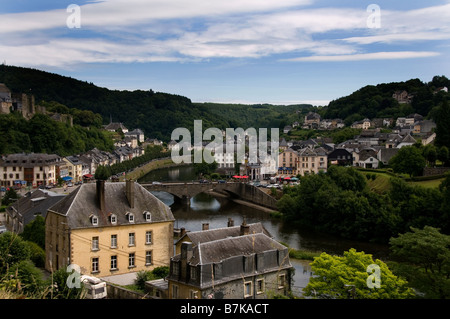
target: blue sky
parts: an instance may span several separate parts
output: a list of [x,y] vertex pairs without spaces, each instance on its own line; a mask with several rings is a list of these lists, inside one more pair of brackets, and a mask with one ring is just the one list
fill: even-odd
[[[450,0],[412,1],[373,1],[266,0],[94,0],[90,1],[64,0],[18,0],[12,1],[0,0],[0,62],[11,65],[31,67],[72,77],[112,89],[145,89],[183,95],[195,102],[262,103],[284,104],[311,103],[315,105],[325,105],[331,100],[347,95],[364,86],[419,78],[423,81],[430,81],[435,74],[449,76]],[[80,28],[69,28],[68,22],[80,22]],[[78,5],[79,12],[67,10],[70,4]],[[373,4],[378,11],[366,10]]]

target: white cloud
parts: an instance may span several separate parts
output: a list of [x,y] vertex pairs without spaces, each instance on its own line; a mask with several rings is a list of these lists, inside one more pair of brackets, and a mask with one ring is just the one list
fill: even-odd
[[311,56],[288,59],[282,61],[299,62],[340,62],[353,61],[376,60],[383,60],[402,59],[421,58],[434,57],[439,55],[440,53],[436,52],[422,51],[401,51],[397,52],[387,52],[365,53],[361,54],[339,55],[317,56]]
[[110,0],[92,2],[81,6],[81,29],[67,29],[66,20],[70,14],[65,9],[46,11],[0,15],[0,32],[2,39],[0,46],[0,60],[19,65],[39,65],[64,66],[77,63],[120,62],[185,61],[216,58],[258,58],[271,55],[296,54],[303,56],[289,61],[339,61],[385,59],[402,59],[435,56],[439,53],[428,51],[400,51],[397,47],[393,53],[385,46],[381,52],[371,52],[370,44],[381,43],[385,44],[414,43],[418,41],[443,40],[450,38],[450,4],[422,9],[401,12],[381,10],[381,29],[367,29],[368,14],[363,6],[357,9],[347,8],[303,8],[307,5],[312,4],[314,0],[231,0],[227,1],[197,0]]

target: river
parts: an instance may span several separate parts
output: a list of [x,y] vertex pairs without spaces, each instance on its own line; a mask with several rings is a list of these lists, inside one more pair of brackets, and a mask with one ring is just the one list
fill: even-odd
[[[189,205],[175,203],[172,195],[164,192],[152,192],[157,197],[171,207],[175,220],[175,228],[183,227],[189,231],[201,231],[203,223],[208,223],[210,229],[226,227],[229,217],[234,220],[235,225],[240,225],[245,218],[247,223],[261,222],[266,229],[273,235],[276,240],[286,244],[295,249],[303,249],[313,251],[324,251],[331,254],[341,254],[345,251],[353,248],[373,255],[373,257],[382,259],[388,256],[388,246],[348,240],[325,234],[320,234],[314,231],[293,227],[280,219],[272,218],[267,212],[251,207],[239,204],[231,200],[218,199],[208,194],[202,193],[192,198]],[[182,166],[180,167],[165,168],[152,171],[140,179],[139,182],[151,182],[156,181],[163,182],[190,181],[197,180],[192,166]],[[297,295],[301,295],[301,288],[306,286],[312,274],[308,261],[290,259],[295,268],[294,285],[294,291]]]

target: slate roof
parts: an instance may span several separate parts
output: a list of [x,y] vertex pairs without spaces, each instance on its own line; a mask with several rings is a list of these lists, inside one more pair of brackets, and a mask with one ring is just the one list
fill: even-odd
[[[73,229],[78,228],[86,228],[112,226],[109,219],[110,214],[114,214],[118,217],[116,225],[129,225],[127,213],[134,213],[134,220],[133,224],[150,223],[145,219],[144,212],[147,211],[151,213],[151,222],[158,222],[173,221],[174,217],[169,207],[140,185],[134,182],[134,208],[130,207],[125,191],[126,183],[121,182],[115,183],[105,183],[105,208],[102,212],[97,202],[96,191],[97,183],[88,183],[80,185],[62,200],[55,205],[49,208],[53,212],[67,216],[68,226]],[[98,217],[98,226],[93,226],[90,219],[91,214]]]
[[[180,238],[179,242],[184,241],[185,237],[188,237],[195,247],[199,244],[227,238],[232,237],[236,237],[240,236],[241,226],[237,226],[227,227],[205,230],[192,232],[187,233]],[[262,233],[271,238],[273,237],[265,228],[261,223],[251,223],[253,224],[248,224],[249,228],[249,234]]]
[[[257,233],[241,236],[224,238],[201,243],[193,247],[193,252],[192,257],[188,260],[189,264],[194,266],[196,265],[203,264],[218,263],[229,258],[239,256],[248,256],[268,251],[281,250],[286,250],[287,248],[272,238],[263,233]],[[172,257],[172,260],[177,261],[181,259],[181,254]]]
[[39,189],[28,193],[12,205],[19,213],[23,218],[23,222],[24,226],[33,221],[38,214],[45,218],[47,213],[48,208],[54,205],[64,198],[67,195],[60,194],[45,190],[41,190]]
[[59,164],[63,160],[59,156],[55,154],[33,153],[29,154],[21,153],[11,154],[5,156],[4,158],[0,159],[0,166],[17,166],[27,168],[32,168],[38,166],[42,166]]
[[191,266],[192,265],[216,263],[235,256],[247,256],[272,250],[284,250],[287,248],[264,234],[260,233],[256,234],[235,237],[231,237],[219,240],[203,243],[193,248],[193,256],[190,261]]

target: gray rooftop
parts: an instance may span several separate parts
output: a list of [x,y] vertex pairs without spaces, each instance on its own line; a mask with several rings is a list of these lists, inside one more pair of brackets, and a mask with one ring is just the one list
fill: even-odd
[[[135,216],[133,224],[150,223],[145,219],[144,212],[151,212],[151,222],[158,222],[173,221],[174,217],[169,207],[162,202],[147,190],[137,183],[133,183],[134,191],[134,208],[131,207],[126,195],[126,183],[122,182],[117,183],[105,183],[105,209],[101,210],[97,200],[97,187],[96,183],[91,183],[83,184],[73,191],[62,200],[48,210],[67,216],[67,222],[70,228],[84,228],[112,226],[109,218],[112,214],[116,214],[117,220],[116,225],[123,225],[130,224],[127,217],[127,213],[131,213]],[[98,226],[93,226],[90,219],[92,215],[98,216]]]

